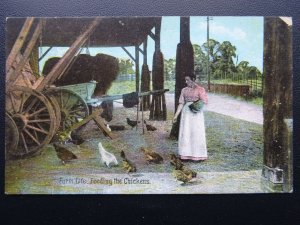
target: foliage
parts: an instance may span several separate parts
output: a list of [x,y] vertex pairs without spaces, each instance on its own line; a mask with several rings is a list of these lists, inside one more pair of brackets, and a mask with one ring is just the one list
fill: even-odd
[[124,59],[120,58],[122,59],[118,59],[119,63],[119,74],[133,74],[135,73],[133,69],[134,64],[132,60],[130,59]]
[[199,45],[195,44],[193,44],[194,56],[194,69],[196,77],[200,80],[204,80],[206,79],[207,71],[207,56],[203,51]]
[[169,59],[164,59],[164,72],[165,80],[170,80],[175,79],[175,68],[176,60],[173,58]]

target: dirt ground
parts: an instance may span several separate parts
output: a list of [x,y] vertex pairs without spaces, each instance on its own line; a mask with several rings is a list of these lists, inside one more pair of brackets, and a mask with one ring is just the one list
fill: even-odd
[[[187,166],[198,172],[198,178],[192,184],[182,185],[171,176],[173,168],[170,164],[169,153],[177,153],[177,141],[169,138],[170,130],[171,132],[174,102],[168,101],[167,121],[149,121],[158,130],[152,132],[142,129],[141,125],[133,129],[126,123],[126,118],[136,119],[136,108],[124,109],[120,103],[114,103],[114,116],[110,124],[124,125],[126,130],[114,132],[118,137],[112,140],[102,134],[92,120],[85,127],[80,130],[80,134],[86,141],[79,147],[70,143],[66,146],[79,157],[65,166],[58,159],[52,145],[47,145],[40,155],[31,158],[6,162],[5,170],[5,192],[9,194],[28,193],[50,194],[71,193],[243,193],[262,192],[259,186],[259,182],[262,165],[263,142],[262,137],[262,125],[256,122],[250,122],[211,111],[207,108],[205,112],[205,119],[208,153],[209,159],[203,162],[184,162]],[[119,162],[118,166],[108,168],[100,163],[100,157],[97,145],[100,141],[106,150],[114,154]],[[148,164],[140,150],[142,146],[151,148],[160,154],[164,158],[164,162],[160,164]],[[121,150],[125,152],[127,157],[137,166],[137,172],[133,174],[127,174],[122,167]],[[145,112],[143,116],[148,121],[149,112]],[[128,182],[136,185],[126,186]],[[138,117],[142,117],[141,111]]]

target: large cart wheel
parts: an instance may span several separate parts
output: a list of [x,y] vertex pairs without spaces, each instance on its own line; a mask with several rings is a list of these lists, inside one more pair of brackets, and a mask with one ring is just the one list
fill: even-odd
[[19,133],[18,128],[11,116],[6,112],[5,117],[5,159],[9,159],[10,158],[12,154],[10,154],[14,152],[17,150],[19,139]]
[[47,98],[39,92],[26,87],[18,86],[13,86],[7,91],[6,96],[6,109],[9,113],[14,121],[18,129],[19,133],[19,141],[17,149],[13,151],[9,151],[10,154],[17,157],[21,157],[34,154],[40,151],[44,145],[48,144],[51,140],[55,132],[55,113],[53,108],[51,104]]
[[70,128],[73,124],[77,123],[89,115],[89,111],[88,107],[86,103],[82,98],[81,96],[70,90],[65,89],[61,88],[52,88],[48,90],[56,99],[60,108],[61,113],[61,117],[60,130],[64,130]]

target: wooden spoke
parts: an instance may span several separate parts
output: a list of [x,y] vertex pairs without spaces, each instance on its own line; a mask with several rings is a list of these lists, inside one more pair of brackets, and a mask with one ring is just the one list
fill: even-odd
[[71,97],[70,93],[67,97],[67,100],[65,102],[65,106],[67,107],[69,100]]
[[48,119],[39,119],[35,120],[29,120],[28,123],[32,123],[45,122],[49,122],[52,120]]
[[17,112],[21,113],[22,112],[25,100],[25,94],[26,93],[22,92],[21,97],[21,101],[19,109],[19,111]]
[[16,113],[17,111],[15,108],[15,103],[14,99],[11,92],[10,94],[9,92],[9,97],[11,101],[11,105],[12,107],[13,113]]
[[29,115],[29,117],[33,117],[34,115],[38,114],[43,111],[48,109],[45,107],[42,108]]
[[25,138],[22,132],[20,133],[21,139],[25,148],[26,153],[29,153],[29,150],[25,140]]
[[34,104],[38,102],[38,100],[39,99],[35,98],[31,101],[30,102],[29,104],[24,111],[26,113],[28,113],[30,109],[31,110],[33,108]]
[[39,145],[41,144],[29,131],[25,128],[23,131],[34,141]]
[[61,91],[60,94],[60,102],[61,106],[60,104],[61,108],[63,108],[63,96],[62,98],[63,93]]
[[34,126],[29,125],[25,126],[33,130],[37,131],[41,133],[47,134],[50,133],[42,129],[34,127]]

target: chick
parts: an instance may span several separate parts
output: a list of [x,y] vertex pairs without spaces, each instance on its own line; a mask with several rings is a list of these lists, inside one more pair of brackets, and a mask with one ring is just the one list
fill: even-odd
[[197,176],[197,172],[194,171],[187,167],[188,166],[183,165],[180,170],[186,175],[189,176],[191,175],[193,179],[194,178]]
[[132,129],[136,126],[137,126],[138,123],[140,123],[140,121],[135,121],[131,120],[128,118],[126,118],[127,122],[127,124],[131,126],[132,128]]
[[180,170],[173,170],[173,176],[178,180],[184,183],[185,183],[189,182],[192,178],[192,174],[187,175],[183,172]]
[[163,160],[162,156],[161,156],[157,153],[150,149],[146,149],[148,148],[141,147],[140,149],[143,153],[144,152],[145,157],[146,161],[150,162],[149,163],[153,162],[154,163],[158,163],[156,164],[163,162]]
[[77,156],[73,153],[64,147],[55,143],[53,143],[53,145],[57,154],[57,156],[65,166],[65,163],[71,160],[76,159],[77,159]]
[[173,153],[170,154],[171,162],[170,160],[171,165],[175,166],[176,171],[177,170],[181,169],[184,165],[180,159],[181,158],[179,158]]
[[153,131],[157,130],[157,128],[149,124],[148,125],[144,119],[144,122],[146,126],[147,131]]
[[101,158],[101,162],[106,165],[106,166],[110,168],[111,165],[118,165],[118,162],[115,156],[111,153],[110,153],[104,149],[100,141],[98,144],[99,151]]
[[136,172],[136,167],[131,161],[127,159],[123,150],[121,152],[121,156],[123,159],[123,168],[128,172],[126,173],[132,172]]

